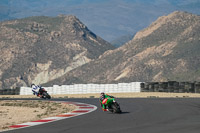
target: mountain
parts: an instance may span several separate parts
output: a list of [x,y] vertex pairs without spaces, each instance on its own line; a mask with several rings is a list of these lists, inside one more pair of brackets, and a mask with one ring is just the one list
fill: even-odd
[[114,48],[113,46],[93,33],[78,19],[74,16],[69,16],[59,15],[61,16],[53,17],[40,16],[38,17],[31,17],[9,21],[0,22],[0,88],[14,88],[18,86],[26,86],[32,83],[39,84],[43,84],[50,81],[58,78],[62,76],[72,70],[93,60],[97,58],[101,55],[106,51]]
[[118,47],[119,47],[129,41],[133,39],[134,35],[124,35],[126,36],[122,36],[110,42],[113,46]]
[[60,84],[83,83],[105,83],[126,82],[139,81],[143,82],[148,81],[166,81],[170,80],[183,81],[200,81],[200,58],[199,54],[200,48],[200,16],[195,15],[185,12],[176,11],[166,16],[160,17],[148,27],[140,31],[135,35],[133,39],[124,45],[114,50],[110,50],[106,52],[97,59],[80,67],[61,77],[45,85]]
[[170,13],[177,10],[185,11],[200,15],[200,0],[16,0],[0,0],[0,21],[16,18],[23,18],[33,16],[56,16],[60,14],[72,14],[76,16],[85,24],[89,27],[89,29],[109,42],[121,36],[135,33],[142,29],[146,27],[154,21],[159,17]]

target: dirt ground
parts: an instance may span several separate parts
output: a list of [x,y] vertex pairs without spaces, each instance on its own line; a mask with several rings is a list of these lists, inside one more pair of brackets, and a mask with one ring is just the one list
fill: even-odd
[[6,130],[9,129],[9,126],[26,122],[30,121],[39,120],[43,118],[54,116],[64,113],[69,112],[75,109],[75,106],[61,103],[50,102],[46,101],[15,101],[17,100],[11,101],[3,100],[1,101],[0,102],[0,131]]
[[[117,98],[147,98],[151,97],[168,98],[186,98],[188,97],[193,98],[200,97],[200,93],[171,93],[155,92],[143,92],[139,93],[109,93],[107,94],[112,95],[116,97]],[[64,94],[60,95],[51,95],[53,99],[54,98],[99,98],[100,94]],[[0,95],[0,98],[36,98],[36,96],[32,95]]]
[[[167,93],[151,92],[146,92],[148,93],[144,92],[145,93],[141,92],[142,93],[106,93],[113,96],[117,98],[149,98],[153,97],[152,98],[156,97],[157,98],[185,98],[189,97],[193,98],[200,97],[200,94],[190,93]],[[53,98],[99,98],[100,96],[100,94],[67,94],[63,95],[53,95]]]

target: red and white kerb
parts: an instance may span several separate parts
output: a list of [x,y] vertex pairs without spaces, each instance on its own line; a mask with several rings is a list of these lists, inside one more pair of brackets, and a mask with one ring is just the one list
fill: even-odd
[[69,118],[81,115],[88,113],[89,113],[96,110],[97,108],[96,106],[89,104],[74,102],[57,101],[51,101],[54,102],[61,102],[67,104],[75,105],[76,107],[76,109],[71,112],[61,114],[54,117],[50,117],[39,120],[28,122],[20,124],[10,126],[11,128],[15,128],[15,129],[28,127],[38,125],[47,123],[56,121]]

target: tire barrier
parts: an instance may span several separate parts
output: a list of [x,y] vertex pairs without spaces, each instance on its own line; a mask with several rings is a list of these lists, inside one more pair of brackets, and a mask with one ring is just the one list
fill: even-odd
[[[157,92],[186,93],[200,93],[200,82],[183,82],[170,81],[166,82],[134,82],[128,83],[108,84],[82,84],[68,85],[64,85],[58,86],[60,85],[55,85],[52,87],[44,87],[48,92],[50,95],[53,94],[79,94],[98,93],[102,92],[111,93],[116,93],[135,92]],[[32,95],[32,91],[30,87],[20,87],[22,88],[10,89],[6,89],[0,90],[0,95]]]
[[20,88],[15,88],[17,89],[6,89],[0,90],[0,95],[19,95],[20,93]]
[[166,82],[145,82],[141,83],[140,88],[141,86],[141,92],[161,92],[182,93],[200,93],[200,82],[179,82],[173,81],[170,81]]
[[[91,94],[104,92],[107,93],[119,93],[136,92],[141,92],[140,87],[141,82],[130,82],[132,83],[127,83],[109,84],[83,84],[65,85],[53,85],[53,87],[44,87],[50,95],[59,94]],[[32,95],[32,89],[29,87],[21,87],[20,90],[20,95]]]

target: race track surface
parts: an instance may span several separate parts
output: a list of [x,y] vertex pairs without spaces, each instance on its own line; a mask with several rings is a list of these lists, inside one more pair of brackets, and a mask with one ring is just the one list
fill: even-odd
[[54,122],[26,128],[8,131],[4,133],[200,133],[200,99],[196,98],[191,99],[187,98],[183,99],[179,98],[165,99],[161,98],[155,99],[151,98],[147,99],[136,98],[128,99],[116,99],[120,104],[123,114],[113,114],[109,112],[103,112],[99,106],[98,99],[52,99],[55,100],[62,100],[86,103],[95,105],[99,108],[97,110],[91,113],[67,119]]

